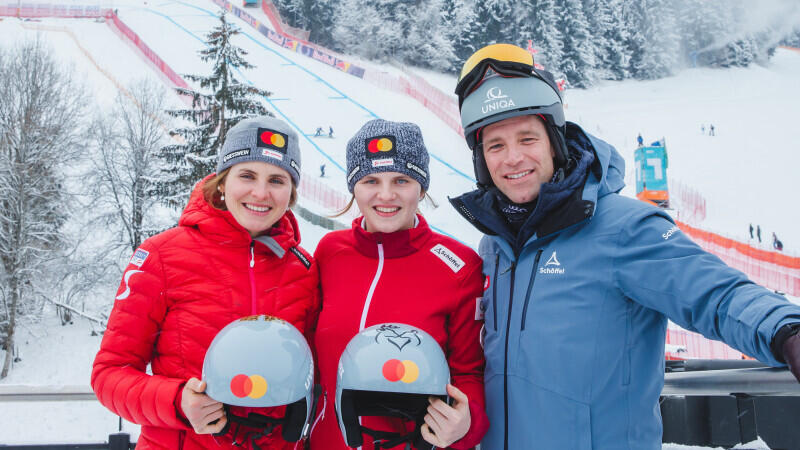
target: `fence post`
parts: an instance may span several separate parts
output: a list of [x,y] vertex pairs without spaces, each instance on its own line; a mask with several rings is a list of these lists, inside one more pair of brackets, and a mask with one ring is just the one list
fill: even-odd
[[108,450],[130,450],[130,435],[127,433],[115,433],[109,435],[108,442]]

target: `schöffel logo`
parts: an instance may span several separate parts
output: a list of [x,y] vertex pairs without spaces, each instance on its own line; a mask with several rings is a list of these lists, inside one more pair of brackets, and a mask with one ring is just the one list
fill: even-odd
[[546,274],[565,274],[565,268],[561,267],[561,263],[558,261],[556,251],[555,250],[545,264],[545,266],[539,268],[539,273]]
[[287,151],[288,136],[285,134],[277,131],[264,128],[258,128],[257,135],[256,144],[258,148],[264,148],[261,153],[265,156],[271,157],[282,161]]
[[507,108],[516,107],[514,101],[502,92],[499,87],[496,86],[489,89],[486,93],[486,99],[483,106],[481,108],[482,113],[486,114]]
[[438,244],[429,250],[438,257],[449,267],[456,273],[461,270],[464,266],[464,261],[457,256],[450,250],[442,244]]
[[373,159],[378,158],[383,159],[392,158],[397,154],[396,145],[396,140],[395,136],[387,135],[382,136],[378,136],[371,138],[365,139],[364,143],[365,147],[365,151],[368,158]]
[[667,240],[675,233],[679,232],[680,230],[677,226],[673,226],[673,227],[663,234],[662,235],[663,240]]

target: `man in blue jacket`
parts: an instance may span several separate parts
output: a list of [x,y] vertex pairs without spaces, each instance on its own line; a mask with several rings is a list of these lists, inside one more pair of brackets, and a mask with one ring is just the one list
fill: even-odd
[[479,249],[489,281],[482,303],[484,311],[485,390],[491,427],[481,446],[483,450],[536,448],[661,449],[662,426],[658,401],[663,385],[665,337],[668,318],[687,329],[724,342],[768,364],[778,366],[787,363],[800,381],[800,307],[756,284],[699,247],[681,231],[663,210],[618,194],[624,184],[624,161],[614,148],[565,120],[560,95],[550,73],[534,69],[532,58],[524,49],[506,44],[496,44],[479,50],[465,63],[457,89],[465,137],[472,151],[478,189],[451,200],[456,209],[485,235]]

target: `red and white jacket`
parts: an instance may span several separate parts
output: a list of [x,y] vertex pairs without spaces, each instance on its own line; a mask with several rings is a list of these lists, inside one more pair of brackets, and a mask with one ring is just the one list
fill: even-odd
[[[483,371],[484,359],[479,340],[482,321],[476,320],[476,299],[482,295],[484,282],[481,259],[473,250],[455,240],[433,232],[423,217],[418,215],[419,223],[415,228],[391,233],[368,233],[362,226],[363,217],[355,218],[351,229],[331,232],[319,242],[315,254],[320,270],[320,280],[323,300],[315,340],[321,384],[327,393],[327,405],[323,417],[310,436],[311,447],[316,450],[347,449],[340,431],[334,406],[338,361],[350,339],[366,327],[387,322],[398,322],[415,326],[429,333],[441,346],[448,360],[452,383],[467,395],[470,401],[471,426],[467,434],[451,447],[458,449],[472,448],[479,443],[489,426],[484,407]],[[405,433],[413,430],[413,423],[403,423],[401,419],[368,417],[362,419],[362,425],[373,429]],[[373,450],[371,438],[365,436],[363,450]]]
[[[297,223],[291,211],[287,211],[265,237],[255,242],[228,211],[217,210],[206,202],[199,187],[201,182],[195,189],[177,227],[147,239],[136,251],[124,273],[101,346],[94,362],[91,384],[100,402],[112,411],[129,421],[143,425],[136,449],[233,449],[231,433],[220,437],[196,435],[180,409],[181,392],[186,381],[192,377],[200,378],[205,352],[218,331],[235,319],[253,314],[268,314],[282,318],[306,333],[313,327],[319,307],[318,269],[310,255],[298,247],[300,236]],[[281,439],[279,427],[267,437],[256,440],[262,448],[289,449],[295,447]],[[284,407],[258,411],[271,415],[282,415]],[[246,416],[244,408],[232,407],[231,413]],[[243,357],[254,349],[243,349]],[[152,375],[145,372],[150,363]],[[251,447],[248,439],[243,448]]]

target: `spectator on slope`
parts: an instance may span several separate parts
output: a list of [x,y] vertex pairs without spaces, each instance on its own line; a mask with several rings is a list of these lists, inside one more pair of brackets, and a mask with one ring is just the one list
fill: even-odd
[[713,124],[710,124],[709,129],[709,136],[715,136],[715,128]]
[[761,236],[761,230],[760,225],[757,225],[757,229],[756,227],[757,233],[757,238],[759,243],[763,242],[762,241]]
[[749,229],[750,239],[752,239],[754,238],[753,231],[754,233],[754,229],[752,224],[753,223],[749,224]]
[[481,297],[485,310],[485,389],[490,428],[480,447],[485,450],[535,448],[592,448],[661,449],[662,427],[658,404],[663,385],[665,336],[668,318],[683,327],[724,342],[772,366],[787,364],[800,381],[800,307],[751,281],[693,243],[662,209],[618,194],[624,185],[624,160],[613,147],[566,120],[559,91],[550,74],[534,68],[532,58],[523,48],[497,43],[479,50],[465,62],[456,88],[465,138],[472,153],[478,189],[451,200],[456,210],[485,235],[478,247],[489,288]]
[[783,249],[783,243],[777,237],[776,233],[774,232],[772,233],[773,243],[773,247],[775,250],[782,251]]
[[332,127],[333,126],[329,126],[329,132],[328,136],[329,138],[333,138],[334,131]]
[[439,448],[468,449],[478,444],[488,428],[483,397],[483,355],[479,340],[482,321],[476,319],[476,300],[485,289],[480,258],[473,250],[453,239],[434,232],[418,210],[419,203],[426,195],[430,180],[429,157],[418,125],[377,119],[367,122],[347,143],[347,185],[353,196],[343,213],[355,202],[362,214],[352,222],[352,229],[329,232],[318,244],[315,255],[319,265],[323,306],[315,338],[321,383],[327,391],[328,404],[322,420],[310,437],[311,449],[335,450],[348,448],[339,429],[335,404],[338,361],[350,339],[365,328],[381,323],[396,322],[416,326],[434,337],[445,352],[452,382],[445,388],[455,403],[450,406],[438,399],[432,401],[424,424],[416,428],[415,421],[402,419],[389,408],[372,417],[362,417],[362,427],[391,434],[362,432],[364,450],[379,448],[404,449],[406,442],[390,444],[386,442],[408,436],[412,443],[420,437]]
[[[299,247],[300,236],[296,219],[288,208],[296,202],[300,170],[300,152],[298,137],[284,121],[267,117],[244,119],[228,131],[218,155],[216,171],[197,184],[177,226],[146,240],[135,252],[123,276],[100,349],[95,359],[91,379],[92,386],[102,404],[128,421],[142,425],[136,449],[220,449],[253,448],[292,449],[296,445],[282,440],[280,426],[264,437],[256,428],[228,426],[232,415],[245,416],[251,412],[282,417],[284,408],[244,408],[232,406],[227,414],[222,405],[204,394],[205,382],[200,380],[204,356],[214,336],[227,324],[246,315],[268,314],[290,322],[302,332],[309,333],[315,323],[319,303],[317,266],[311,256]],[[211,436],[227,428],[225,435]],[[152,375],[145,370],[150,364]]]
[[642,147],[643,145],[643,138],[640,132],[637,137],[637,142],[639,147]]

